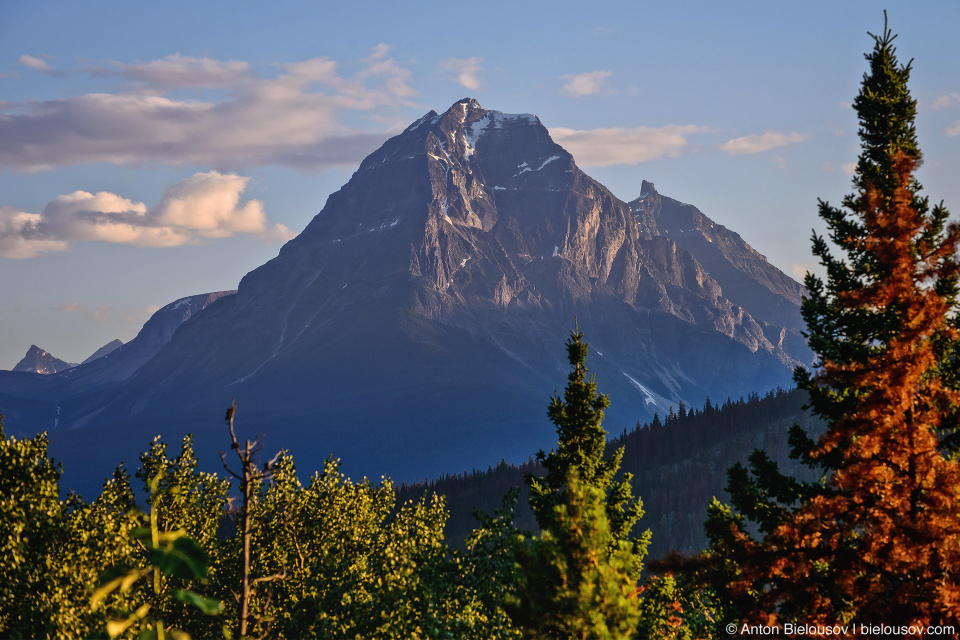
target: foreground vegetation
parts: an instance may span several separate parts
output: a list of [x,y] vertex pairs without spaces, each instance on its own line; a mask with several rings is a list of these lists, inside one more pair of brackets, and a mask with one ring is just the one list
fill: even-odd
[[[0,437],[0,635],[13,637],[268,638],[725,638],[741,624],[892,625],[905,637],[909,626],[948,625],[954,637],[960,629],[960,466],[956,456],[960,395],[960,336],[957,329],[960,227],[949,225],[943,206],[930,207],[912,174],[921,161],[913,123],[917,106],[906,87],[911,67],[899,65],[886,27],[867,58],[871,68],[855,101],[863,143],[852,194],[841,209],[820,205],[834,245],[845,255],[836,258],[824,238],[814,237],[814,251],[826,268],[826,281],[808,275],[803,310],[811,346],[819,358],[815,372],[798,369],[795,379],[826,428],[816,439],[797,426],[789,436],[791,455],[814,473],[813,480],[788,474],[763,449],[729,471],[730,506],[715,501],[708,506],[706,551],[644,565],[651,535],[637,530],[643,508],[621,466],[626,456],[648,454],[608,445],[601,418],[609,403],[586,369],[587,346],[575,330],[566,346],[571,369],[564,395],[553,397],[547,413],[559,432],[555,450],[536,455],[544,475],[527,475],[528,506],[540,529],[535,536],[515,526],[516,492],[509,492],[494,515],[482,515],[461,549],[444,543],[444,499],[434,493],[397,505],[391,483],[352,482],[340,473],[335,459],[303,484],[288,453],[259,465],[256,442],[240,444],[233,429],[234,407],[227,415],[237,467],[223,461],[239,485],[198,469],[189,437],[174,458],[158,438],[143,455],[133,478],[120,467],[95,501],[59,497],[59,469],[47,456],[45,435],[26,440]],[[650,433],[668,446],[679,417],[651,427]],[[146,511],[139,510],[131,484],[136,478],[148,497]]]

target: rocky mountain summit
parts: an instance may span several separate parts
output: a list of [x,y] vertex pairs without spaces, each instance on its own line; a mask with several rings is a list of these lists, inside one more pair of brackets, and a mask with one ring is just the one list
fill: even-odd
[[35,345],[31,345],[25,355],[12,370],[19,372],[25,372],[49,375],[77,366],[77,363],[70,363],[55,357],[46,351]]
[[584,173],[535,116],[487,110],[467,98],[441,114],[430,111],[369,156],[298,237],[284,245],[277,257],[243,277],[236,294],[215,300],[181,326],[165,346],[100,399],[64,402],[61,423],[73,428],[54,450],[73,451],[95,433],[118,447],[142,447],[156,434],[198,433],[198,449],[223,447],[218,426],[232,397],[238,399],[238,424],[252,432],[268,431],[268,446],[291,448],[308,470],[335,453],[352,475],[388,473],[401,479],[416,479],[527,456],[554,441],[544,410],[550,394],[563,386],[566,373],[563,343],[576,322],[591,344],[589,365],[613,400],[606,427],[615,432],[684,402],[690,406],[790,384],[792,368],[811,359],[798,335],[800,287],[732,233],[691,207],[657,194],[651,183],[642,182],[640,198],[628,204]]

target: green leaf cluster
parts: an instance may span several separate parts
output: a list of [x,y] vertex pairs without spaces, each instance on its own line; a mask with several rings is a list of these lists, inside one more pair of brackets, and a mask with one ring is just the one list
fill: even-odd
[[[64,509],[59,499],[60,468],[47,457],[47,439],[44,434],[31,439],[5,438],[0,451],[0,564],[3,574],[0,580],[0,635],[30,634],[36,631],[51,636],[57,629],[57,608],[59,599],[65,591],[69,591],[68,577],[48,550],[57,548],[64,540]],[[22,604],[30,600],[34,605],[25,609]],[[0,422],[0,436],[4,436]]]
[[[444,545],[443,529],[447,514],[441,497],[433,496],[395,508],[393,487],[389,480],[352,482],[340,473],[338,460],[331,460],[303,486],[297,478],[293,459],[284,453],[273,466],[273,482],[260,484],[251,513],[254,525],[252,575],[273,578],[258,584],[252,608],[259,620],[252,633],[284,638],[317,637],[450,638],[472,635],[472,628],[485,622],[481,599],[457,580],[463,560]],[[239,565],[232,561],[222,567],[225,585],[239,583]],[[224,541],[223,558],[239,558],[239,539],[235,536]]]
[[[190,436],[185,439],[178,455],[171,459],[158,438],[142,456],[136,475],[144,483],[148,513],[140,511],[128,474],[120,466],[95,500],[88,503],[75,494],[59,499],[59,467],[47,457],[47,436],[21,440],[5,436],[0,425],[0,638],[118,637],[138,633],[143,637],[229,637],[229,621],[237,618],[241,542],[231,501],[229,481],[198,470]],[[291,455],[278,457],[270,481],[258,481],[251,510],[253,522],[252,575],[255,587],[250,637],[281,638],[517,638],[503,604],[514,578],[512,508],[484,517],[465,549],[450,549],[443,541],[447,514],[442,497],[432,495],[397,506],[392,482],[350,481],[339,472],[339,461],[331,460],[304,485],[299,481]]]

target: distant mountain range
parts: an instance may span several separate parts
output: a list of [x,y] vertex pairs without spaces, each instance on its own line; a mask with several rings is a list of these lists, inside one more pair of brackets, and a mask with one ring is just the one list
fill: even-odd
[[267,447],[289,447],[309,470],[331,453],[341,457],[349,474],[421,479],[506,459],[520,460],[556,439],[544,412],[550,394],[565,385],[564,341],[576,321],[591,345],[589,365],[613,400],[606,428],[614,433],[683,401],[689,405],[790,385],[792,368],[813,359],[800,334],[801,285],[771,265],[735,233],[710,220],[695,207],[658,194],[651,182],[641,182],[639,198],[627,204],[580,170],[571,155],[553,141],[536,116],[487,110],[466,98],[442,114],[430,111],[369,156],[298,237],[286,244],[277,257],[243,277],[235,295],[211,294],[172,330],[150,342],[143,334],[109,355],[64,373],[26,379],[29,374],[0,374],[0,411],[5,399],[34,403],[28,419],[14,419],[21,431],[49,429],[57,406],[60,412],[51,448],[79,484],[108,475],[109,465],[144,448],[157,432],[172,438],[195,431],[198,451],[224,449],[222,412],[234,396],[238,402],[237,426],[246,433],[267,432]]
[[[4,414],[5,431],[30,436],[39,431],[61,431],[67,428],[80,428],[84,424],[67,420],[62,404],[73,407],[97,407],[139,368],[153,357],[169,342],[177,328],[193,315],[215,300],[236,292],[227,291],[182,298],[165,306],[153,314],[135,338],[125,345],[117,339],[102,347],[80,364],[69,364],[54,358],[38,347],[32,346],[25,357],[12,372],[0,370],[0,413]],[[66,366],[55,365],[55,371],[44,364],[49,358]]]
[[[69,363],[53,356],[48,352],[32,344],[26,354],[12,370],[19,372],[35,373],[46,375],[57,373],[79,365],[75,363]],[[115,339],[97,350],[80,364],[86,364],[106,355],[120,347],[123,343],[119,339]]]

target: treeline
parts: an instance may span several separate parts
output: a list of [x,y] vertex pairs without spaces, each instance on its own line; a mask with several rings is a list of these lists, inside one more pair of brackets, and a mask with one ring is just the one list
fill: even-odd
[[[784,390],[779,388],[761,396],[755,393],[719,404],[706,400],[702,408],[687,409],[682,403],[662,421],[659,416],[611,439],[607,446],[608,453],[623,447],[622,471],[633,475],[631,482],[633,494],[642,497],[644,514],[637,527],[639,532],[649,529],[653,535],[649,551],[651,557],[660,557],[671,551],[693,553],[707,547],[708,542],[704,529],[708,504],[715,497],[725,503],[729,501],[727,470],[736,463],[744,464],[755,449],[763,449],[788,472],[806,480],[814,479],[811,471],[789,456],[787,437],[791,426],[798,424],[813,437],[823,431],[823,424],[803,410],[808,395],[802,390]],[[533,531],[537,529],[536,521],[527,501],[526,474],[543,475],[543,468],[532,457],[526,462],[516,466],[503,461],[487,469],[449,475],[424,483],[402,484],[397,488],[398,504],[432,494],[444,495],[450,513],[446,530],[448,544],[462,545],[476,526],[475,511],[492,513],[510,490],[518,489],[521,496],[516,513],[517,527]]]
[[643,498],[645,514],[639,526],[653,532],[650,555],[660,557],[671,551],[695,553],[709,546],[704,527],[709,503],[715,498],[725,503],[729,501],[727,470],[737,463],[744,463],[755,449],[763,449],[788,472],[808,480],[813,479],[809,471],[788,455],[787,433],[797,423],[814,438],[822,431],[823,425],[803,410],[808,397],[804,391],[778,389],[761,396],[754,394],[718,405],[705,402],[704,407],[690,411],[681,408],[675,417],[670,416],[660,425],[658,419],[640,429],[613,439],[610,448],[624,447],[624,470],[633,474],[634,491]]

